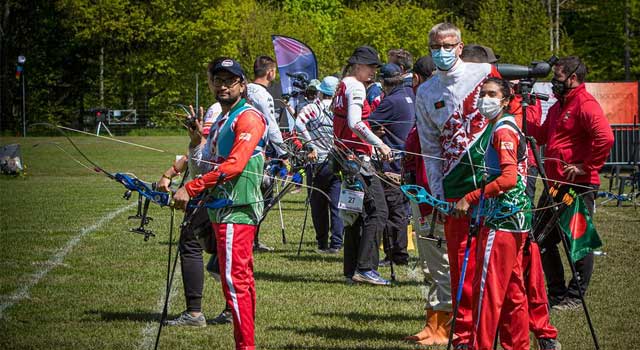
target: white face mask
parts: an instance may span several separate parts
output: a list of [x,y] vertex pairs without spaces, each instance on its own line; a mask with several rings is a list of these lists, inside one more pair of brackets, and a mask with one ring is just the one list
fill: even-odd
[[495,119],[499,115],[503,108],[501,104],[501,98],[484,97],[479,99],[478,105],[478,109],[481,114],[491,120]]

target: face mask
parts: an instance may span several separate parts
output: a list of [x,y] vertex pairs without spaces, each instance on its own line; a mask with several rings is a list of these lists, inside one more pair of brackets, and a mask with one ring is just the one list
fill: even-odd
[[552,79],[551,81],[552,87],[552,91],[556,97],[556,98],[560,98],[564,96],[566,93],[568,89],[566,85],[565,86],[566,81],[560,81],[556,79]]
[[554,78],[551,80],[552,88],[552,92],[554,93],[555,97],[559,99],[564,97],[569,91],[573,89],[572,87],[568,87],[566,84],[569,79],[578,69],[582,64],[583,63],[579,63],[576,67],[571,73],[567,75],[567,78],[563,81],[558,80]]
[[449,51],[444,50],[446,49],[441,48],[440,50],[431,50],[432,56],[434,63],[439,69],[444,70],[448,70],[453,66],[456,61],[457,57],[456,58],[455,48]]
[[499,115],[503,108],[501,104],[501,99],[488,97],[484,97],[479,99],[478,108],[479,112],[490,120],[495,119]]

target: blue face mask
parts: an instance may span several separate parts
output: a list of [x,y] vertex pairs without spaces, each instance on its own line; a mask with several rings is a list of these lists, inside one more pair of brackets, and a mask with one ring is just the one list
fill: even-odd
[[438,50],[431,50],[431,53],[434,64],[441,70],[449,70],[455,63],[457,58],[455,52],[455,48],[449,51],[442,48]]

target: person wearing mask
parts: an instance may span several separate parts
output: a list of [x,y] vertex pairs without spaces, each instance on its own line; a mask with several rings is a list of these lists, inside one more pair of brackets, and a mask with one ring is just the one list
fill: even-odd
[[[539,349],[546,350],[558,349],[560,346],[557,340],[558,330],[550,323],[549,307],[539,246],[535,240],[529,237],[525,245],[522,266],[525,278],[524,283],[527,296],[529,319],[529,329],[534,334]],[[499,58],[490,47],[472,44],[464,46],[461,56],[466,62],[487,63],[495,64]],[[536,161],[531,147],[527,147],[527,164],[526,193],[532,203],[533,203],[538,172]],[[519,95],[514,95],[509,104],[509,111],[514,117],[518,128],[522,126],[523,113],[521,103],[523,98]],[[536,100],[535,104],[527,107],[527,120],[539,126],[542,112],[540,100]],[[517,85],[512,89],[517,91]]]
[[[415,123],[415,108],[412,94],[407,93],[404,83],[404,77],[401,67],[393,63],[386,63],[380,70],[380,76],[385,94],[378,108],[370,115],[369,119],[372,129],[390,149],[403,152],[408,133]],[[381,164],[386,179],[382,183],[387,204],[388,213],[383,244],[386,257],[379,263],[384,266],[392,262],[398,265],[407,265],[409,257],[407,249],[408,200],[399,188],[401,175],[401,163],[399,159]]]
[[226,199],[232,202],[234,206],[208,210],[216,239],[221,281],[225,298],[232,311],[236,349],[249,350],[255,349],[254,328],[256,304],[256,294],[253,273],[253,255],[252,248],[254,237],[263,209],[263,200],[260,187],[264,165],[264,150],[267,138],[267,120],[258,110],[248,104],[242,97],[246,89],[245,74],[239,63],[231,59],[226,59],[209,68],[209,77],[215,95],[222,108],[221,114],[212,127],[204,148],[202,159],[213,159],[216,165],[211,167],[202,176],[188,182],[173,195],[173,206],[184,210],[190,200],[207,190],[214,199]]
[[[326,76],[318,87],[319,97],[303,107],[298,114],[295,125],[297,130],[310,149],[307,158],[311,163],[305,171],[307,176],[307,185],[313,187],[309,194],[309,202],[311,209],[312,219],[315,230],[319,253],[337,254],[342,247],[343,237],[343,222],[339,215],[338,205],[341,183],[340,178],[334,174],[328,163],[328,156],[333,146],[333,114],[331,110],[331,102],[340,79],[333,76]],[[330,200],[326,197],[325,193],[329,195]],[[315,187],[321,191],[314,191]]]
[[[414,228],[417,234],[417,248],[425,281],[424,286],[426,321],[422,330],[414,335],[405,337],[405,340],[414,342],[422,346],[443,346],[447,344],[450,330],[451,309],[452,303],[449,265],[446,244],[437,240],[444,237],[444,228],[441,223],[435,222],[432,228],[432,207],[425,204],[418,204],[410,202]],[[421,153],[420,141],[417,128],[413,127],[409,134],[405,145],[406,154],[403,160],[403,168],[405,183],[417,185],[429,190],[425,168]],[[413,70],[413,86],[414,90],[431,78],[436,68],[430,55],[426,55],[417,60]]]
[[345,222],[344,249],[344,275],[348,283],[353,282],[367,283],[375,285],[389,285],[389,281],[381,277],[377,271],[379,240],[386,226],[385,221],[388,215],[386,203],[382,195],[384,191],[380,181],[371,164],[371,157],[374,151],[381,161],[388,161],[391,157],[391,150],[371,131],[368,121],[370,110],[366,97],[364,83],[374,78],[376,71],[381,64],[376,50],[368,46],[357,47],[347,62],[344,77],[337,88],[333,101],[334,124],[333,128],[337,159],[343,174],[343,187],[350,187],[353,195],[362,198],[361,215],[355,215],[354,222]]
[[[488,142],[490,132],[487,119],[478,112],[477,105],[478,96],[483,82],[491,76],[499,76],[497,70],[489,64],[466,63],[459,58],[464,45],[461,40],[460,30],[452,23],[441,23],[434,26],[429,33],[429,40],[432,58],[437,68],[435,76],[419,87],[416,99],[417,126],[430,190],[434,197],[453,202],[480,186],[483,163],[483,154]],[[455,217],[438,214],[440,222],[444,222],[449,259],[452,292],[458,290],[461,271],[470,223],[469,217]],[[466,275],[467,279],[461,284],[462,291],[454,335],[454,346],[458,349],[465,349],[469,346],[472,323],[471,283],[474,267],[472,262],[475,261],[475,239],[471,242],[469,264]]]
[[496,78],[489,78],[483,83],[478,104],[479,112],[488,119],[491,136],[485,155],[486,170],[489,176],[488,181],[484,188],[471,191],[461,198],[455,205],[455,215],[465,217],[471,215],[470,207],[483,202],[480,196],[484,196],[484,207],[498,207],[502,205],[514,205],[519,209],[515,214],[502,218],[485,216],[477,238],[478,247],[473,282],[473,324],[470,345],[473,350],[492,350],[497,331],[500,331],[500,343],[504,349],[529,349],[528,314],[522,264],[525,243],[531,229],[531,203],[525,192],[526,186],[526,162],[527,150],[526,139],[518,127],[514,116],[506,112],[512,99],[511,87],[508,81]]
[[[611,127],[598,102],[587,90],[584,82],[588,69],[578,56],[568,56],[560,59],[553,69],[552,89],[557,101],[549,110],[545,121],[540,125],[527,121],[527,132],[535,138],[540,146],[545,146],[545,157],[544,168],[549,181],[557,180],[570,183],[561,185],[561,193],[571,189],[582,196],[590,215],[593,216],[595,208],[595,197],[600,184],[599,172],[609,155],[614,139]],[[592,252],[574,263],[580,280],[572,279],[567,286],[565,282],[564,271],[558,247],[561,232],[556,227],[549,233],[544,241],[539,242],[542,253],[542,261],[547,283],[550,304],[554,310],[569,310],[581,308],[578,288],[585,294],[589,284],[594,267],[594,256]],[[537,207],[544,207],[550,198],[544,193]],[[544,217],[551,214],[547,211],[540,214]]]

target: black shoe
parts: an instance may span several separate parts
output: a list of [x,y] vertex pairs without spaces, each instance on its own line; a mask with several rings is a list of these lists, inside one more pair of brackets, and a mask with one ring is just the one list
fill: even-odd
[[400,266],[404,266],[408,265],[408,260],[400,259],[402,260],[394,260],[394,264]]
[[263,243],[259,242],[258,244],[254,244],[253,249],[254,252],[270,252],[274,250],[274,248],[264,245]]
[[385,258],[385,259],[379,261],[378,266],[381,267],[386,267],[390,266],[391,262],[391,261]]
[[561,346],[559,342],[555,339],[545,338],[539,338],[538,340],[537,338],[538,348],[540,350],[561,350]]
[[552,310],[561,311],[571,311],[580,309],[582,307],[582,303],[580,299],[569,297],[565,297],[561,302],[553,306],[552,305]]
[[561,297],[548,296],[549,308],[552,308],[557,305],[561,303],[564,299],[565,298]]
[[231,323],[233,322],[233,318],[232,313],[230,309],[224,309],[219,315],[210,321],[213,324],[226,324]]
[[172,320],[166,320],[164,325],[171,326],[181,326],[202,327],[206,327],[207,323],[203,313],[202,312],[199,316],[195,317],[191,315],[188,311],[185,311],[176,318]]

